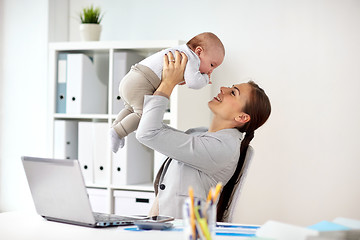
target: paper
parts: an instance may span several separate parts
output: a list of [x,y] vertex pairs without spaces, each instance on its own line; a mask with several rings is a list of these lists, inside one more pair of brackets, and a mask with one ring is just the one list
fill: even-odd
[[309,236],[318,236],[319,232],[315,230],[284,223],[279,222],[270,220],[271,221],[268,221],[257,230],[256,235],[258,237],[274,238],[278,240],[304,240]]
[[351,219],[347,218],[339,217],[333,220],[334,223],[340,224],[344,226],[348,227],[352,229],[360,229],[360,220]]
[[307,227],[310,229],[311,229],[319,231],[340,231],[349,230],[351,229],[347,227],[342,225],[327,221],[322,221],[320,222],[315,224]]

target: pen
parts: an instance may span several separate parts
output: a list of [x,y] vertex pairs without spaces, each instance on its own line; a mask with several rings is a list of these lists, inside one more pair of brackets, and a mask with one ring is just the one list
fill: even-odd
[[200,240],[204,240],[205,238],[205,237],[202,232],[200,225],[197,221],[195,221],[197,232],[199,236],[199,238]]
[[194,212],[196,217],[197,222],[200,226],[201,233],[205,236],[206,240],[211,240],[211,238],[206,218],[201,217],[201,214],[200,207],[196,207]]
[[192,233],[192,239],[195,240],[196,238],[196,228],[195,221],[194,204],[194,194],[193,189],[190,185],[189,187],[189,191],[190,203],[190,222]]

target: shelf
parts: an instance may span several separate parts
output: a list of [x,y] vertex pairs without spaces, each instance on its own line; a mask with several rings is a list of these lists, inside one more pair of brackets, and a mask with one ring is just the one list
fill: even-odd
[[175,40],[155,40],[153,41],[100,41],[78,42],[60,42],[50,43],[49,46],[50,50],[59,51],[67,51],[82,52],[86,51],[95,52],[109,52],[109,49],[122,50],[132,50],[147,53],[153,53],[169,47],[180,45],[186,42]]
[[108,188],[103,185],[89,184],[85,186],[88,188],[91,188],[102,189],[106,190]]
[[[171,113],[169,112],[165,112],[163,120],[166,121],[170,121],[171,119]],[[111,115],[111,119],[115,119],[117,115],[113,114]]]
[[111,189],[116,190],[124,190],[139,191],[154,192],[154,190],[153,183],[143,183],[141,184],[130,185],[116,186],[110,186]]
[[55,114],[53,115],[54,119],[59,120],[96,120],[107,120],[109,119],[109,115],[107,114],[78,114],[74,115],[66,114]]
[[118,190],[122,190],[137,191],[154,192],[154,190],[153,183],[149,182],[150,183],[145,183],[129,185],[120,185],[122,186],[114,185],[107,186],[96,184],[87,184],[86,187],[89,188],[105,189]]

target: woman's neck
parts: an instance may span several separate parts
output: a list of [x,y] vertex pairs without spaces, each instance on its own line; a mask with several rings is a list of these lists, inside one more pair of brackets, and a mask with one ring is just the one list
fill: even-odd
[[208,131],[211,132],[216,132],[224,129],[228,129],[235,128],[236,126],[235,122],[225,121],[222,119],[218,119],[215,117],[213,118]]

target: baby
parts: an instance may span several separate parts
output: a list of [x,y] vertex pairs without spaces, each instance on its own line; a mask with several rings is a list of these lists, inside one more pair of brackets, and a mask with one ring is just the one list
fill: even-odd
[[177,47],[165,49],[150,56],[131,67],[131,69],[121,81],[119,87],[119,94],[125,105],[124,109],[120,111],[115,120],[110,131],[111,138],[112,150],[115,153],[125,145],[124,137],[137,129],[142,113],[143,107],[144,95],[152,95],[158,87],[161,81],[161,77],[163,68],[163,56],[170,51],[174,54],[176,50],[183,52],[187,55],[188,60],[184,75],[185,83],[179,84],[185,84],[190,88],[195,89],[199,89],[204,87],[210,83],[210,76],[213,70],[222,63],[225,55],[225,50],[223,45],[219,38],[214,33],[206,32],[195,36],[185,44]]

